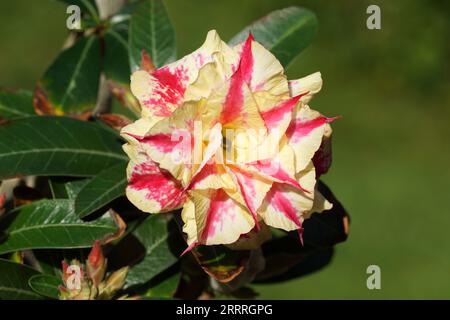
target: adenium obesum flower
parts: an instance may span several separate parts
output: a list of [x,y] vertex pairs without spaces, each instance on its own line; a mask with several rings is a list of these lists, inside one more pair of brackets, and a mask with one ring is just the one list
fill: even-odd
[[255,243],[252,239],[263,239],[269,226],[286,230],[302,230],[302,222],[314,212],[330,209],[331,205],[315,188],[317,176],[328,171],[331,159],[330,141],[331,129],[329,124],[332,120],[309,108],[307,104],[315,93],[321,89],[322,80],[319,72],[301,79],[288,81],[278,60],[250,35],[246,41],[232,48],[222,41],[215,31],[210,31],[204,44],[194,52],[173,63],[155,70],[138,70],[131,76],[131,90],[141,105],[141,119],[123,128],[121,134],[127,141],[123,148],[129,157],[127,197],[137,208],[150,213],[160,213],[182,208],[183,230],[187,235],[188,249],[200,244],[209,245],[226,244],[245,249]]

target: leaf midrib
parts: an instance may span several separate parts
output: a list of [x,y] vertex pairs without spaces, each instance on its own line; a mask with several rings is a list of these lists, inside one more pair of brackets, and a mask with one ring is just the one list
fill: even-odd
[[70,92],[71,93],[74,89],[74,79],[78,76],[80,72],[81,66],[84,62],[86,59],[87,52],[89,51],[92,46],[92,45],[95,40],[95,38],[89,38],[83,50],[79,60],[78,61],[76,65],[73,73],[71,76],[66,89],[64,93],[64,95],[61,101],[61,107],[64,108],[66,100]]
[[153,1],[150,1],[150,14],[152,18],[150,20],[150,27],[151,33],[150,31],[151,36],[152,58],[156,66],[159,66],[159,59],[155,44],[156,42],[155,28],[154,17],[154,5]]
[[295,33],[295,30],[306,24],[312,16],[309,16],[308,19],[304,18],[300,20],[298,20],[297,24],[294,25],[288,29],[287,30],[282,36],[278,38],[278,41],[273,44],[271,49],[273,49],[275,48],[284,41],[290,36]]
[[64,148],[43,148],[41,149],[29,149],[20,151],[16,151],[5,153],[0,153],[0,158],[10,156],[32,153],[57,152],[66,153],[84,154],[103,156],[123,160],[127,160],[126,156],[114,153],[86,149]]
[[14,114],[22,116],[33,116],[28,113],[23,112],[17,109],[10,107],[8,107],[2,104],[0,104],[0,110],[4,110],[13,114]]
[[0,293],[1,291],[12,292],[16,292],[21,293],[24,295],[31,296],[39,298],[41,298],[41,296],[40,295],[36,293],[31,290],[27,290],[23,289],[14,288],[2,286],[0,286]]
[[55,222],[51,224],[46,224],[34,225],[13,230],[7,233],[10,235],[14,235],[14,234],[26,232],[30,230],[38,229],[38,228],[42,230],[48,228],[60,227],[64,228],[71,227],[92,228],[96,228],[111,229],[115,230],[114,227],[109,226],[105,225],[99,225],[83,223],[74,223],[64,224],[60,222]]

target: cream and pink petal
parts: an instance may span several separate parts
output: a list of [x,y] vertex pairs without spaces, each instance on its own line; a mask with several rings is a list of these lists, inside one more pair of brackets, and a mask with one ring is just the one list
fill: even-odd
[[235,177],[235,182],[239,191],[242,196],[242,199],[245,205],[252,215],[256,226],[256,230],[260,229],[258,216],[257,212],[263,201],[267,193],[270,189],[273,182],[272,181],[256,175],[237,166],[229,166],[228,168],[231,175]]
[[224,128],[239,129],[247,129],[251,128],[256,129],[266,129],[263,119],[261,117],[258,106],[245,80],[248,75],[243,70],[242,64],[240,64],[238,70],[234,73],[229,82],[219,90],[225,96],[219,120],[222,124]]
[[200,118],[199,102],[193,102],[189,104],[184,104],[183,108],[177,109],[171,117],[162,119],[153,126],[145,135],[141,136],[134,135],[133,138],[137,140],[145,151],[153,161],[157,162],[161,168],[166,170],[171,173],[173,177],[185,184],[190,180],[194,169],[192,165],[194,161],[194,150],[201,149],[203,137],[195,135],[195,121]]
[[229,244],[238,240],[241,235],[249,232],[255,225],[253,218],[246,208],[232,198],[222,189],[214,190],[210,189],[208,190],[197,190],[189,192],[191,201],[193,201],[195,209],[195,217],[197,229],[197,235],[198,243],[208,245]]
[[[284,74],[284,69],[283,67],[273,54],[256,41],[254,41],[252,35],[250,34],[246,41],[233,48],[246,62],[246,71],[247,75],[245,79],[249,86],[252,92],[268,92],[275,96],[281,96],[283,97],[289,93],[288,82],[286,77]],[[251,50],[249,50],[249,45],[251,42]]]
[[322,80],[320,71],[312,74],[302,78],[295,80],[289,80],[289,90],[292,97],[300,95],[303,95],[301,100],[305,105],[312,99],[314,95],[320,91],[322,87]]
[[274,182],[283,183],[304,191],[309,191],[299,184],[295,176],[295,154],[293,150],[289,145],[282,143],[281,150],[277,153],[275,157],[243,164],[239,166],[244,170]]
[[316,188],[315,191],[314,195],[314,199],[312,208],[308,211],[304,213],[304,218],[307,219],[314,213],[321,213],[328,210],[332,209],[333,205],[333,204],[326,199]]
[[327,124],[334,120],[333,118],[328,118],[315,111],[311,110],[307,105],[303,105],[296,113],[294,118],[286,131],[286,135],[288,139],[289,144],[295,152],[295,156],[296,172],[303,170],[312,158],[320,146],[325,130]]
[[[199,49],[177,61],[154,71],[150,73],[143,70],[136,71],[131,78],[131,90],[140,103],[142,108],[142,116],[147,117],[167,117],[184,102],[185,92],[189,85],[197,79],[199,71],[205,64],[213,62],[220,64],[222,74],[226,75],[231,73],[233,65],[237,65],[238,55],[221,40],[216,31],[212,30],[208,34],[205,42]],[[188,99],[193,99],[192,94]]]
[[[139,209],[145,212],[152,213],[156,213],[170,211],[182,207],[186,199],[186,195],[181,185],[166,171],[160,169],[157,164],[152,161],[144,154],[140,153],[132,155],[138,161],[130,161],[127,169],[128,185],[126,189],[126,194],[129,200]],[[130,149],[129,153],[136,152]]]
[[[311,210],[313,206],[313,192],[307,193],[289,185],[278,183],[274,183],[264,199],[263,203],[258,212],[259,214],[267,225],[289,231],[301,229],[305,213]],[[310,190],[314,190],[315,180],[314,168],[311,162],[304,171],[297,175],[299,183],[303,185]]]

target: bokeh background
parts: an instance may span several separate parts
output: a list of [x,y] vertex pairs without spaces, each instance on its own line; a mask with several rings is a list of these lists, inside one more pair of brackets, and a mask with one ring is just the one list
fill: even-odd
[[[331,171],[323,178],[351,215],[351,227],[349,241],[338,245],[332,263],[323,270],[300,279],[276,284],[256,286],[261,298],[313,299],[450,298],[450,146],[450,76],[450,1],[421,1],[399,0],[395,1],[314,0],[165,0],[177,32],[179,56],[189,53],[201,44],[208,30],[217,29],[224,39],[229,39],[249,23],[273,10],[292,5],[304,6],[316,12],[320,24],[319,31],[313,44],[299,56],[286,72],[290,78],[296,78],[321,70],[325,86],[310,105],[329,116],[342,115],[343,119],[334,123],[334,161]],[[0,87],[33,89],[34,84],[57,55],[67,35],[65,6],[53,0],[0,0]],[[366,267],[372,264],[380,265],[383,284],[381,290],[368,290],[366,286]],[[366,9],[372,3],[381,7],[382,30],[366,29]]]

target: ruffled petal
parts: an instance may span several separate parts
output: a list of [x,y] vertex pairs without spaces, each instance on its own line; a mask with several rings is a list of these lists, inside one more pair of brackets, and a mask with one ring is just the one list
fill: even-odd
[[[198,49],[192,53],[175,62],[149,73],[143,70],[139,70],[134,73],[131,78],[131,90],[141,104],[143,117],[167,117],[184,102],[186,90],[190,84],[196,80],[200,69],[207,64],[213,62],[218,63],[224,76],[231,73],[238,60],[237,54],[222,41],[215,30],[209,32],[204,44]],[[191,100],[194,98],[191,91],[188,98]]]
[[322,80],[320,71],[312,74],[302,78],[295,80],[289,80],[289,86],[290,94],[292,97],[300,95],[303,95],[301,100],[305,105],[312,99],[314,95],[320,91],[322,87]]
[[[272,53],[254,40],[250,33],[246,41],[234,47],[234,49],[246,62],[246,75],[245,79],[249,86],[252,92],[268,92],[275,96],[282,96],[289,93],[287,77],[284,74],[284,68]],[[251,51],[250,48],[250,42],[251,44]]]
[[256,231],[260,229],[257,212],[261,204],[267,193],[270,189],[273,182],[260,176],[255,175],[236,166],[230,166],[229,169],[230,173],[235,177],[237,186],[239,191],[246,206],[252,215],[255,221],[256,227]]
[[260,176],[271,181],[290,185],[295,188],[308,192],[297,180],[295,176],[295,156],[294,152],[290,146],[286,144],[283,144],[279,153],[273,158],[255,161],[240,166],[246,171],[253,173],[255,175]]
[[[286,184],[274,183],[264,199],[263,203],[258,212],[266,224],[273,227],[283,229],[287,231],[301,229],[304,218],[304,213],[309,212],[313,206],[313,193],[306,193],[298,189]],[[298,176],[299,183],[312,190],[314,189],[315,181],[315,176],[313,164],[311,162],[308,167],[300,174]]]
[[121,136],[131,144],[139,144],[139,140],[135,137],[141,137],[145,136],[150,129],[159,121],[159,119],[153,118],[141,118],[136,121],[126,126],[121,129]]
[[170,117],[162,119],[150,128],[146,135],[140,136],[134,135],[133,138],[137,140],[153,161],[157,162],[161,168],[168,171],[185,186],[188,184],[197,168],[203,160],[204,152],[211,157],[221,145],[220,127],[219,130],[219,138],[210,133],[217,131],[204,126],[204,120],[202,122],[204,102],[200,101],[190,101],[189,103],[185,103],[182,108],[178,108]]
[[250,128],[257,129],[265,129],[264,121],[262,119],[260,115],[258,106],[253,96],[248,84],[252,76],[253,64],[253,59],[251,53],[251,39],[249,38],[244,45],[241,56],[238,68],[230,78],[229,85],[225,87],[226,91],[226,96],[223,104],[223,108],[220,117],[220,121],[225,128],[238,129],[246,129]]
[[312,208],[308,211],[303,214],[304,218],[307,219],[314,213],[321,213],[325,211],[329,210],[333,208],[333,204],[326,199],[320,192],[317,188],[316,188],[314,192],[314,199]]
[[186,199],[186,195],[181,185],[166,171],[160,169],[157,164],[152,161],[145,153],[139,152],[133,147],[129,145],[125,148],[131,159],[127,168],[128,185],[126,189],[126,194],[128,198],[136,207],[145,212],[156,213],[173,210],[181,207],[184,203]]
[[328,118],[315,111],[311,110],[308,106],[305,105],[298,110],[294,118],[286,131],[286,137],[287,135],[289,145],[293,148],[296,158],[296,172],[298,172],[305,168],[320,146],[325,130],[326,124],[334,120],[333,118]]
[[222,189],[210,190],[197,190],[189,192],[190,198],[193,202],[195,207],[195,218],[196,222],[198,243],[208,245],[229,244],[237,241],[242,234],[245,234],[252,230],[255,224],[253,218],[246,208],[232,198]]

